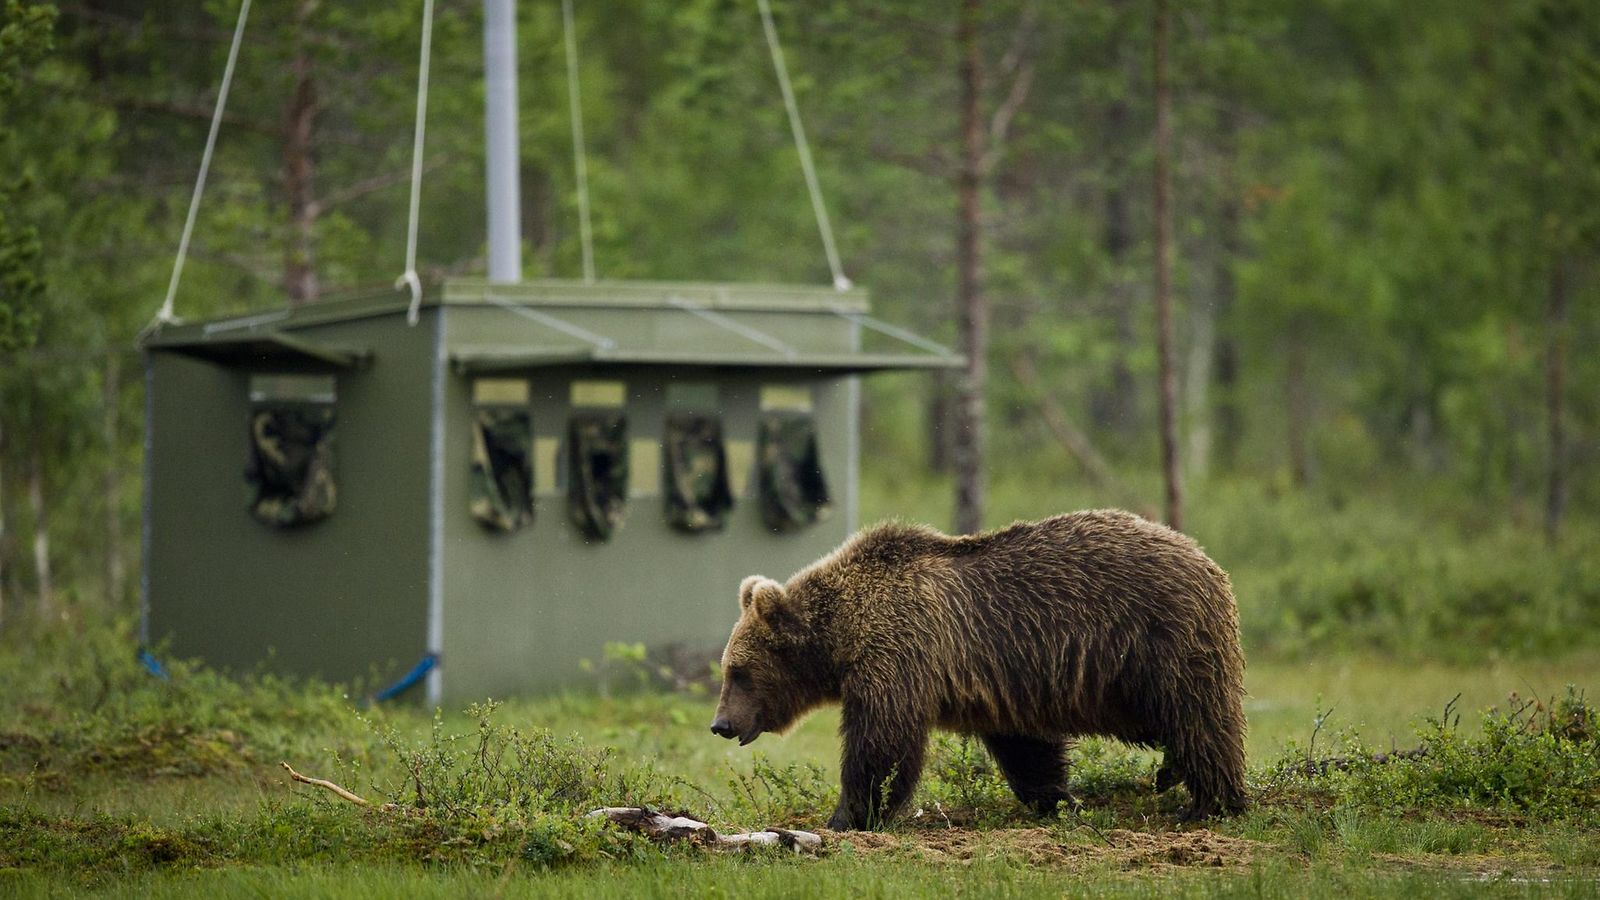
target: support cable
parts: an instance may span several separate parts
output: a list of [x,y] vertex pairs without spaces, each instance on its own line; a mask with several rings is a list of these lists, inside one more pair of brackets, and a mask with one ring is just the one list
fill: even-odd
[[207,138],[167,291],[163,303],[150,327],[154,328],[164,324],[176,322],[173,312],[175,296],[180,280],[199,206],[206,182],[227,100],[252,0],[242,0],[216,104],[214,108]]
[[407,313],[407,321],[411,326],[418,323],[422,294],[422,286],[416,269],[421,187],[430,69],[433,16],[433,0],[424,0],[412,161],[405,270],[396,282],[396,289],[409,288],[411,298]]
[[580,97],[578,56],[572,0],[563,0],[562,9],[571,127],[573,146],[582,256],[583,276],[585,284],[593,284],[596,279],[590,209],[586,153]]
[[757,0],[767,42],[779,83],[821,238],[836,290],[845,291],[853,287],[850,279],[844,274],[810,150],[790,81],[784,56],[771,12],[769,0]]

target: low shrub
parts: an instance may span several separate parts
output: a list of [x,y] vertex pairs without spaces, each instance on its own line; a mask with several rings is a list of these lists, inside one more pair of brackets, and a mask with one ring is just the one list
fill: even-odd
[[1524,816],[1552,821],[1592,816],[1600,811],[1600,723],[1596,708],[1580,693],[1570,688],[1564,696],[1550,703],[1511,696],[1506,706],[1483,713],[1480,732],[1468,734],[1460,728],[1459,716],[1429,717],[1417,732],[1421,744],[1413,753],[1374,752],[1350,740],[1336,757],[1315,762],[1294,751],[1277,765],[1273,782],[1321,795],[1336,805],[1389,814],[1466,812]]

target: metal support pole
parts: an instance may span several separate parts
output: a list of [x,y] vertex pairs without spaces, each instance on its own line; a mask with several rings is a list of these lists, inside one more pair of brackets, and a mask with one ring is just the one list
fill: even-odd
[[515,0],[484,0],[484,31],[486,162],[488,273],[490,281],[515,283],[521,281],[520,199]]

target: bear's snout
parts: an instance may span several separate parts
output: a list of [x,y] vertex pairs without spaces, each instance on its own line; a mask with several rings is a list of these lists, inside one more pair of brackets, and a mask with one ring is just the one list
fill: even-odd
[[734,739],[738,734],[737,729],[735,729],[726,717],[718,716],[712,723],[710,727],[711,732],[716,735],[728,739]]

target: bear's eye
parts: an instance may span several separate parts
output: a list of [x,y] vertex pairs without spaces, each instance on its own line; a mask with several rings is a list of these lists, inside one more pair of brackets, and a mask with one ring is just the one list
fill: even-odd
[[747,686],[751,680],[749,670],[742,666],[731,666],[727,672],[727,676],[734,684],[742,686]]

